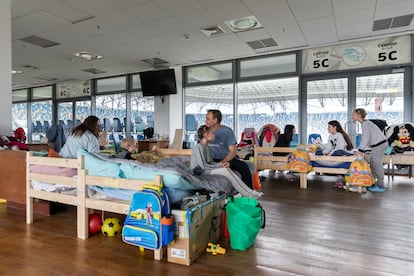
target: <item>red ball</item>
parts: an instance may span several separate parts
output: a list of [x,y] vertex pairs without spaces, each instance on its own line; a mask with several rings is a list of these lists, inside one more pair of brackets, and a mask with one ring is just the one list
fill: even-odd
[[89,233],[91,234],[95,234],[101,231],[101,227],[103,223],[100,215],[96,213],[93,213],[89,215]]

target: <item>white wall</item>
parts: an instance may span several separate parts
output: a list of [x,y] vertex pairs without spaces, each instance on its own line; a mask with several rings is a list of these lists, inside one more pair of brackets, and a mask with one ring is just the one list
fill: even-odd
[[0,92],[1,96],[0,107],[0,135],[12,135],[12,98],[11,93],[12,89],[11,64],[11,58],[12,54],[11,47],[11,7],[10,0],[0,0],[0,33],[1,37],[0,44]]

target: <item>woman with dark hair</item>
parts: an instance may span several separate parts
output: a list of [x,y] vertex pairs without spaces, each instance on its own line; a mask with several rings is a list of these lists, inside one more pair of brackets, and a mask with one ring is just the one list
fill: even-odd
[[[279,135],[278,139],[275,145],[275,147],[290,147],[294,135],[296,131],[295,128],[295,126],[290,124],[286,124],[284,128],[284,133]],[[284,156],[289,154],[290,153],[274,152],[273,155],[276,156]]]
[[99,140],[99,134],[101,130],[101,126],[99,118],[95,116],[91,115],[86,118],[83,123],[73,129],[65,144],[59,153],[59,155],[65,158],[77,158],[77,151],[80,149],[86,150],[88,152],[95,153],[99,153],[100,149]]
[[351,140],[349,136],[343,129],[340,123],[336,120],[328,121],[328,131],[330,135],[328,139],[328,144],[322,152],[325,155],[340,156],[344,156],[342,155],[348,156],[353,155],[352,148],[353,150],[353,145]]

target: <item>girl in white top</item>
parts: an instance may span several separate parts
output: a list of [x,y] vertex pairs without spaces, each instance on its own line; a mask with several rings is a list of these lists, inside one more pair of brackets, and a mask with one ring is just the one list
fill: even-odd
[[347,156],[353,155],[352,148],[353,150],[353,145],[347,133],[343,129],[340,123],[335,120],[331,120],[333,121],[328,122],[328,131],[330,134],[327,145],[323,151],[324,156],[325,155],[340,156],[345,155],[349,155]]
[[211,156],[210,150],[207,144],[211,141],[214,141],[214,134],[213,130],[205,125],[199,127],[198,131],[199,143],[192,149],[191,164],[191,169],[195,175],[221,175],[227,178],[231,183],[234,189],[239,192],[243,196],[248,197],[259,198],[264,193],[250,189],[230,168],[229,162],[214,162]]

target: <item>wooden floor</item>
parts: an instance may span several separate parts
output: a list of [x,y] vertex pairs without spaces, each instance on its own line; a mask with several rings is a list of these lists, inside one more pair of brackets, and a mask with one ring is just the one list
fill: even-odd
[[190,267],[153,260],[151,251],[140,254],[137,248],[123,243],[119,237],[106,237],[100,234],[92,236],[89,240],[80,240],[76,238],[75,212],[71,208],[50,217],[35,215],[35,224],[25,225],[25,212],[11,208],[7,208],[5,204],[0,204],[0,275],[204,275],[401,275],[414,275],[414,179],[398,176],[393,183],[388,184],[387,191],[383,194],[361,194],[343,191],[332,187],[337,178],[332,176],[312,176],[307,190],[299,190],[299,182],[288,182],[282,173],[274,176],[268,176],[263,183],[264,197],[260,200],[266,211],[267,219],[266,228],[260,232],[253,247],[243,252],[231,250],[225,255],[213,256],[206,253]]

